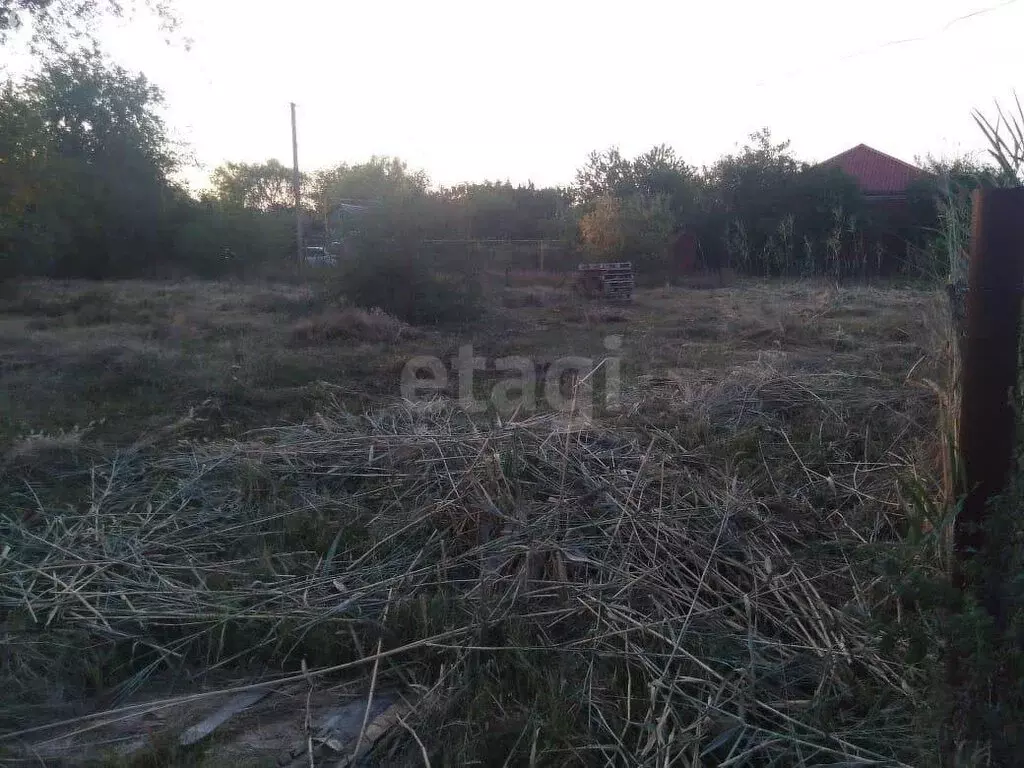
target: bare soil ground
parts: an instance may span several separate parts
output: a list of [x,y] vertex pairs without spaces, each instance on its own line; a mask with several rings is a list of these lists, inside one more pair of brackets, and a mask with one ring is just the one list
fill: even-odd
[[[939,375],[938,295],[908,288],[742,281],[717,289],[642,289],[629,306],[601,305],[575,300],[559,280],[531,274],[492,287],[481,319],[463,326],[411,328],[385,315],[330,304],[311,286],[217,282],[25,283],[9,286],[0,301],[0,487],[0,619],[6,642],[0,673],[0,756],[28,764],[209,765],[352,760],[377,763],[584,764],[613,762],[733,765],[907,764],[929,748],[915,728],[919,671],[879,643],[877,625],[893,607],[866,552],[905,531],[903,483],[934,484],[936,409],[928,380]],[[420,354],[451,360],[466,343],[484,358],[529,357],[540,372],[564,355],[603,360],[610,335],[621,337],[622,403],[579,430],[547,411],[466,415],[451,401],[429,409],[399,402],[404,363]],[[210,736],[186,744],[198,723],[254,686],[268,696],[240,704]],[[498,376],[477,374],[477,395],[484,399]],[[343,715],[356,724],[343,733],[329,725]],[[338,709],[362,701],[359,717]]]

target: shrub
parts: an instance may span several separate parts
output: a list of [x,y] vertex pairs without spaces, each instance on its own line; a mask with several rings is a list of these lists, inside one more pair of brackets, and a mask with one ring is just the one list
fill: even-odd
[[358,307],[378,308],[401,320],[414,325],[459,321],[471,318],[479,313],[479,287],[467,275],[442,274],[431,270],[427,262],[416,254],[396,253],[381,255],[363,253],[353,259],[347,267],[342,269],[340,280],[340,293]]
[[623,199],[603,197],[596,201],[593,210],[583,216],[580,221],[581,236],[588,254],[597,259],[607,261],[630,260],[642,271],[656,272],[665,268],[668,245],[675,225],[669,199],[663,195],[648,196],[637,194]]
[[215,277],[231,274],[260,274],[275,265],[285,266],[294,263],[295,245],[294,212],[282,209],[264,211],[248,209],[224,204],[211,198],[184,205],[180,215],[176,246],[179,264],[202,277]]
[[414,325],[462,321],[478,315],[481,308],[479,265],[470,260],[465,253],[428,256],[423,246],[425,235],[423,216],[425,208],[421,200],[404,200],[383,205],[361,221],[362,229],[351,238],[353,255],[346,259],[340,269],[338,280],[331,293],[343,295],[350,303],[363,308],[378,308],[401,320]]
[[581,217],[579,226],[581,237],[589,255],[601,259],[609,261],[618,259],[624,247],[624,237],[622,221],[622,204],[616,197],[604,196],[597,200],[592,211]]

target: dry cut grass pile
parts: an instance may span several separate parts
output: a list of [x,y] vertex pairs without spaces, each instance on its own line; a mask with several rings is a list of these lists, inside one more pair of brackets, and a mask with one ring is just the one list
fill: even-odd
[[382,342],[395,342],[405,338],[415,338],[420,335],[416,330],[398,319],[377,308],[366,310],[355,307],[346,307],[339,309],[332,309],[298,322],[292,329],[292,341],[302,344],[319,344],[336,339],[347,339],[357,341]]
[[[8,756],[109,754],[119,743],[96,746],[109,721],[141,716],[235,677],[237,684],[387,692],[407,702],[399,725],[377,734],[365,759],[382,764],[528,764],[837,765],[894,764],[907,757],[911,683],[902,667],[881,653],[868,617],[869,590],[851,553],[861,536],[843,525],[821,525],[821,517],[786,513],[784,492],[773,505],[742,471],[676,431],[637,426],[652,397],[612,428],[569,430],[555,414],[484,426],[449,405],[388,408],[364,417],[327,410],[308,424],[256,431],[241,441],[179,444],[174,450],[124,452],[111,461],[68,471],[64,482],[88,489],[84,499],[24,490],[5,499],[0,517],[0,608],[4,616],[2,746]],[[825,421],[862,415],[833,412],[815,380],[769,372],[690,392],[695,422],[710,415],[727,430],[759,417],[767,448],[792,459],[767,463],[804,481],[794,489],[793,511],[829,491],[846,504],[891,504],[895,485],[883,469],[838,461],[829,469],[799,455],[805,448],[770,433],[778,408],[815,408]],[[178,693],[160,703],[139,699],[140,691],[172,678]],[[224,764],[213,746],[205,764]]]

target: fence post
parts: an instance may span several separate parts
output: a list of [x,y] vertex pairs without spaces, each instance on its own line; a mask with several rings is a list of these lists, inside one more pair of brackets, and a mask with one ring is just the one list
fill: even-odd
[[[987,503],[1005,489],[1014,454],[1015,418],[1011,396],[1017,386],[1017,362],[1024,265],[1024,188],[975,191],[973,198],[973,213],[961,381],[961,402],[957,438],[966,498],[953,526],[952,582],[961,593],[973,595],[992,617],[997,631],[1005,628],[1007,614],[1002,592],[1010,540],[988,540],[992,533]],[[993,706],[986,691],[1001,699],[1002,685],[1014,689],[1001,662],[980,681],[956,639],[951,636],[947,658],[947,681],[952,694],[940,743],[944,765],[958,765],[957,744],[960,739],[989,744],[996,764],[1006,764],[1007,750],[1013,751],[1013,740],[987,723]]]
[[[972,589],[999,624],[1005,616],[1000,597],[998,565],[1002,558],[999,550],[1010,542],[986,540],[987,502],[1004,489],[1013,456],[1015,423],[1011,394],[1017,386],[1017,362],[1024,266],[1024,188],[976,190],[973,199],[973,215],[966,313],[966,341],[963,362],[958,442],[963,465],[966,499],[954,525],[953,580],[958,589]],[[973,583],[968,565],[980,557],[986,573],[981,583]]]

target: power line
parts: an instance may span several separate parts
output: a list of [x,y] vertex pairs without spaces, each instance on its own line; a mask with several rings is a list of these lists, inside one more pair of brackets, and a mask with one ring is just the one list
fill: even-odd
[[1012,4],[1018,0],[1003,0],[1005,1],[996,5],[980,9],[975,11],[953,19],[942,28],[941,32],[944,32],[959,22],[995,11]]
[[[923,42],[945,33],[952,27],[961,22],[999,10],[1017,2],[1017,0],[1005,0],[1003,2],[974,11],[954,18],[945,23],[941,28],[930,34],[888,41],[875,46],[841,56],[829,62],[822,62],[814,65],[814,69],[818,69],[875,53],[888,48],[918,42]],[[812,67],[803,67],[785,74],[775,80],[777,81],[786,80],[802,75]],[[771,81],[764,79],[754,84],[758,88],[768,85]]]

